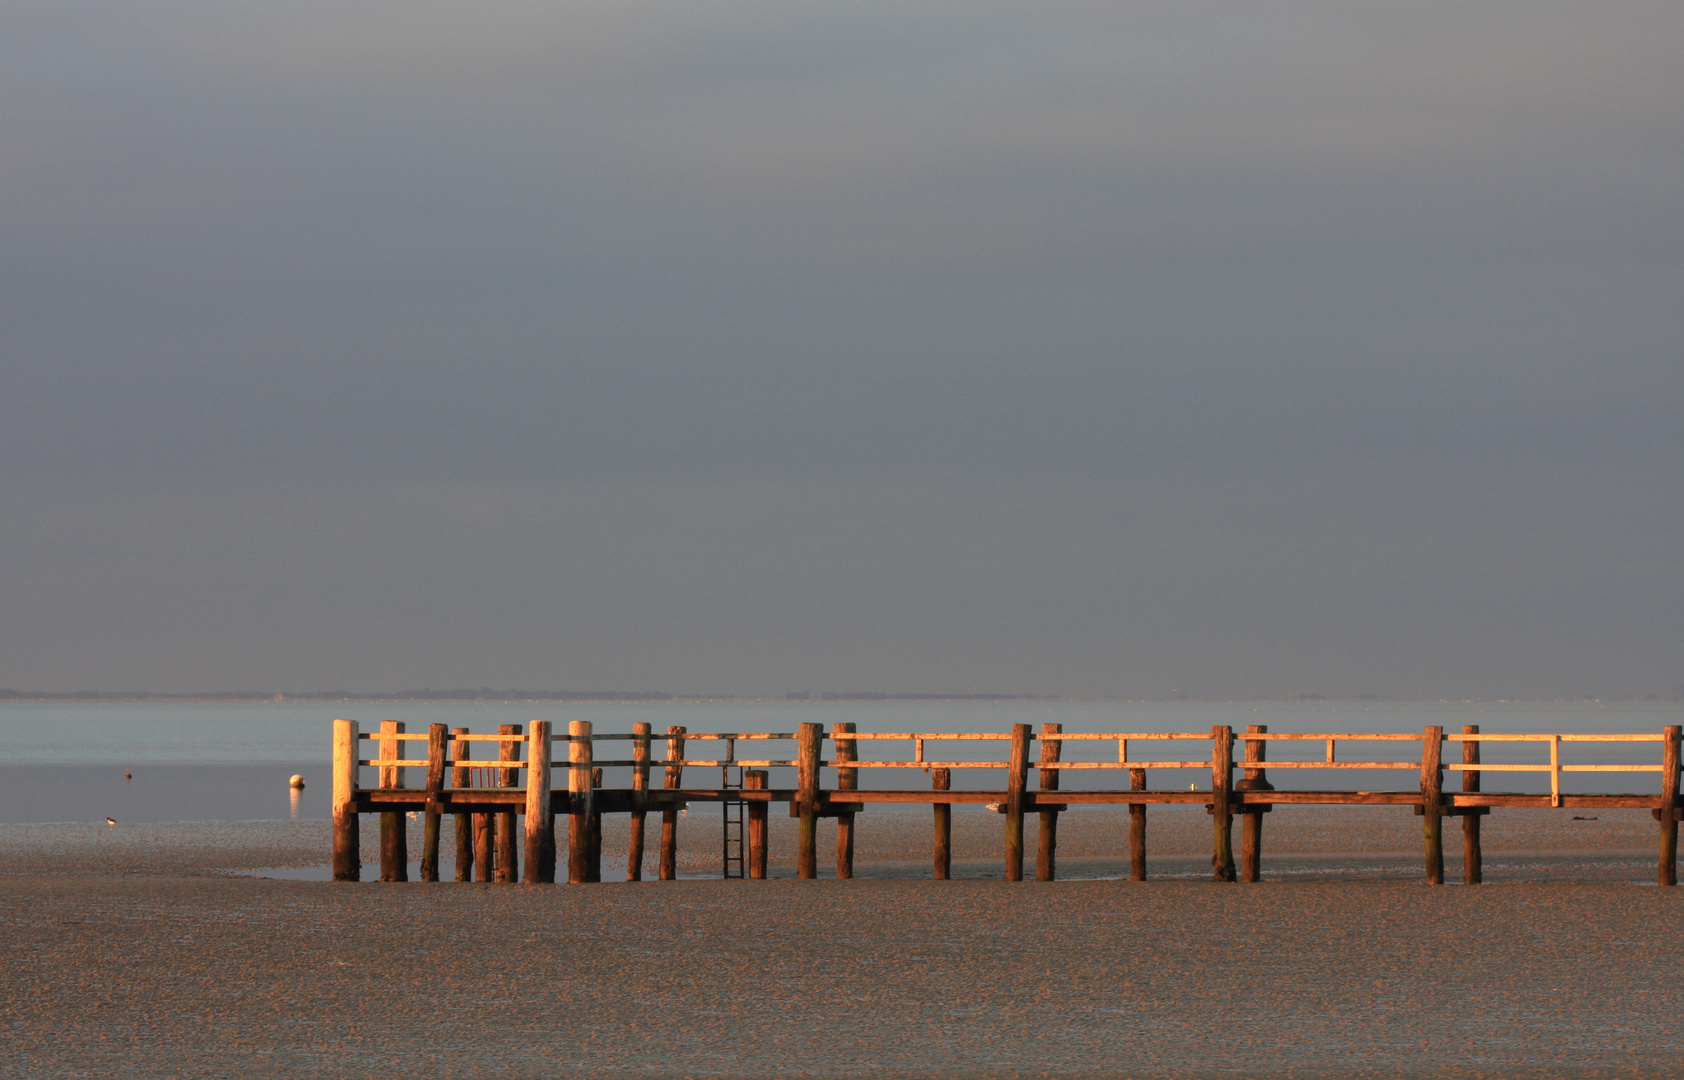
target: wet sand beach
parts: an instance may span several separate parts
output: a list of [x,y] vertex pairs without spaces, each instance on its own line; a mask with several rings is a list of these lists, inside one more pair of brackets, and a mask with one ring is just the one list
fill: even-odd
[[[69,826],[0,826],[0,919],[4,942],[0,1076],[545,1076],[1594,1077],[1667,1075],[1684,1062],[1684,951],[1671,929],[1684,911],[1679,891],[1632,885],[1653,879],[1651,821],[1570,822],[1570,815],[1493,815],[1487,864],[1514,864],[1479,888],[1423,886],[1410,851],[1384,848],[1387,827],[1413,840],[1414,818],[1396,813],[1359,826],[1350,813],[1272,814],[1277,873],[1257,886],[1195,880],[998,882],[997,817],[954,815],[967,881],[915,881],[927,818],[884,814],[860,824],[860,881],[615,883],[592,887],[344,884],[231,877],[228,870],[319,863],[328,837],[322,822],[99,828]],[[1074,872],[1115,860],[1107,821],[1073,814],[1060,846]],[[1162,863],[1196,873],[1208,818],[1154,819]],[[703,867],[716,822],[694,813],[685,820],[689,867]],[[1599,826],[1595,849],[1564,855],[1577,826]],[[1279,872],[1321,860],[1321,874]]]

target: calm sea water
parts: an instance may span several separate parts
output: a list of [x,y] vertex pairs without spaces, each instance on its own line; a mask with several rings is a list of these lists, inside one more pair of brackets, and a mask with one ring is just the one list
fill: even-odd
[[[800,722],[855,722],[861,732],[1004,732],[1014,723],[1062,723],[1066,732],[1205,732],[1214,724],[1266,724],[1272,732],[1416,732],[1433,723],[1454,731],[1475,723],[1486,733],[1658,733],[1665,724],[1684,722],[1684,706],[1652,703],[1391,703],[1369,702],[1245,703],[1009,702],[427,703],[0,703],[0,823],[101,820],[150,821],[322,819],[328,815],[330,720],[342,716],[372,728],[384,719],[402,720],[412,732],[437,722],[489,732],[499,724],[545,719],[562,732],[570,720],[589,720],[599,733],[627,732],[640,720],[663,732],[669,724],[684,724],[692,731],[793,731]],[[1400,771],[1277,772],[1271,777],[1279,787],[1410,788],[1416,778]],[[1572,747],[1563,759],[1588,764],[1650,761],[1655,746]],[[1567,786],[1576,790],[1649,790],[1657,781],[1643,774],[1579,774]],[[1340,744],[1341,757],[1350,760],[1409,760],[1419,752],[1415,744]],[[1200,758],[1206,748],[1196,743],[1131,743],[1131,756],[1174,760]],[[949,744],[941,753],[951,760],[1003,759],[1002,743]],[[1208,770],[1153,770],[1153,787],[1208,786]],[[1126,773],[1095,771],[1067,775],[1065,786],[1126,787]],[[1543,747],[1486,747],[1486,762],[1548,760]],[[1544,777],[1513,774],[1485,781],[1488,790],[1547,791]],[[922,783],[922,774],[898,770],[863,770],[864,787]],[[1116,743],[1068,743],[1067,760],[1115,760]],[[1270,757],[1320,758],[1323,744],[1271,744]],[[999,774],[956,773],[953,786],[995,786]],[[752,757],[792,757],[791,743],[761,744]],[[909,756],[909,743],[886,743],[883,757]],[[302,794],[286,786],[294,772],[307,779]],[[697,746],[691,756],[713,756],[713,746]],[[606,784],[624,783],[611,769]],[[864,742],[861,757],[876,756]],[[774,787],[793,782],[773,776]]]

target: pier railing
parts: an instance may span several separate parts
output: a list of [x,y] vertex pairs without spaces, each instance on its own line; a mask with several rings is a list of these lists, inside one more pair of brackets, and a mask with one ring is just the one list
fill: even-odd
[[[658,735],[642,722],[631,733],[595,734],[589,722],[572,722],[566,734],[554,734],[548,721],[500,726],[494,735],[434,724],[423,734],[391,720],[366,733],[352,720],[334,722],[334,877],[360,879],[360,814],[380,815],[382,880],[407,880],[407,815],[423,817],[421,879],[437,881],[443,815],[454,817],[457,880],[552,882],[557,879],[556,817],[567,816],[567,881],[600,881],[602,814],[629,814],[628,880],[642,879],[646,813],[661,813],[659,876],[676,877],[678,814],[690,802],[718,802],[746,809],[745,870],[752,879],[766,876],[768,807],[783,802],[797,820],[797,876],[817,875],[817,820],[837,819],[837,875],[852,877],[854,817],[869,803],[929,803],[934,811],[932,875],[944,879],[950,872],[950,807],[980,802],[1004,815],[1004,877],[1023,879],[1025,815],[1039,816],[1036,879],[1055,879],[1058,815],[1074,805],[1128,805],[1132,877],[1146,878],[1146,808],[1156,804],[1202,804],[1213,819],[1213,877],[1220,881],[1259,879],[1263,816],[1277,805],[1409,805],[1422,820],[1426,880],[1443,883],[1443,817],[1462,818],[1465,882],[1481,880],[1480,818],[1498,807],[1645,808],[1659,821],[1657,881],[1676,885],[1681,727],[1672,725],[1655,734],[1482,734],[1475,725],[1453,734],[1431,725],[1419,733],[1270,733],[1264,725],[1195,732],[1065,733],[1058,724],[1018,725],[1002,733],[858,732],[852,724],[801,724],[796,732],[691,732],[677,725]],[[1419,777],[1414,787],[1393,790],[1277,789],[1267,778],[1273,770],[1406,771]],[[1660,773],[1657,792],[1570,793],[1562,790],[1562,774]],[[1584,744],[1655,744],[1653,761],[1619,764],[1562,760],[1564,753]],[[1547,773],[1549,793],[1482,790],[1484,773]],[[1483,762],[1485,744],[1542,744],[1548,762]],[[1209,789],[1150,788],[1150,772],[1209,769]],[[887,778],[918,769],[928,777],[928,787],[859,787],[862,770]],[[1126,771],[1129,787],[1066,788],[1062,777]],[[1003,786],[955,790],[951,774],[966,769],[1005,774]],[[1199,756],[1141,757],[1139,744],[1200,742]],[[1321,758],[1269,760],[1271,742],[1282,752],[1295,743],[1323,744]],[[1114,743],[1115,760],[1065,760],[1065,748],[1084,748],[1089,756]],[[685,784],[686,771],[720,769],[718,785]],[[603,769],[630,770],[626,787],[604,788]],[[1005,760],[968,760],[963,755],[1000,744]],[[1355,744],[1394,760],[1365,760],[1340,744]],[[1243,820],[1238,866],[1231,844],[1235,816]],[[793,756],[773,757],[765,743],[793,743]],[[771,770],[793,773],[794,786],[773,787]],[[596,757],[597,743],[626,744],[616,756]],[[1461,773],[1460,791],[1445,791],[1445,773]],[[425,770],[421,788],[408,786],[406,771]],[[364,768],[376,769],[376,787],[360,786]],[[1416,744],[1410,759],[1390,749],[1397,743]],[[496,758],[473,756],[475,742],[495,750]],[[1446,761],[1446,744],[1460,744],[1460,761]],[[568,771],[561,790],[551,784],[556,769]],[[524,844],[516,838],[516,815],[524,816]],[[426,743],[425,757],[404,752],[415,743]],[[650,786],[654,769],[661,769],[661,787]]]

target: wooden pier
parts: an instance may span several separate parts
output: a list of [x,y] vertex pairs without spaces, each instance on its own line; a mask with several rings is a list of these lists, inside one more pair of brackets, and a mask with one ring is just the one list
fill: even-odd
[[[601,815],[630,815],[627,880],[641,880],[648,811],[660,812],[658,872],[662,881],[676,878],[679,811],[691,802],[741,802],[747,806],[746,877],[766,878],[768,808],[779,802],[798,820],[797,876],[817,877],[818,819],[837,819],[836,876],[851,878],[857,814],[869,803],[929,803],[934,815],[932,877],[946,880],[950,871],[950,807],[957,803],[989,804],[1003,815],[1004,878],[1023,880],[1025,815],[1039,818],[1036,881],[1055,879],[1058,816],[1074,805],[1127,805],[1130,809],[1129,847],[1132,879],[1146,879],[1146,813],[1149,805],[1202,804],[1212,819],[1212,875],[1215,881],[1257,882],[1261,869],[1264,815],[1277,805],[1387,805],[1411,807],[1421,817],[1426,881],[1440,885],[1444,880],[1443,820],[1462,819],[1465,883],[1481,881],[1480,818],[1497,808],[1648,809],[1659,824],[1657,882],[1676,885],[1681,726],[1668,726],[1659,734],[1481,734],[1475,725],[1451,735],[1432,725],[1417,733],[1271,733],[1262,725],[1197,732],[1065,733],[1058,724],[1014,725],[1009,733],[871,733],[804,722],[795,733],[696,733],[675,725],[659,736],[642,722],[629,734],[595,734],[589,722],[572,722],[564,735],[544,720],[481,734],[437,724],[413,733],[391,720],[366,733],[352,720],[333,721],[333,873],[335,880],[360,881],[360,815],[380,814],[381,881],[408,880],[407,813],[423,815],[421,880],[438,881],[441,817],[453,814],[457,880],[546,883],[558,880],[557,816],[567,816],[566,880],[572,884],[601,881]],[[1303,770],[1397,770],[1419,778],[1414,789],[1365,791],[1275,788],[1270,771]],[[1652,794],[1564,793],[1563,773],[1660,773],[1659,791]],[[1653,764],[1595,764],[1563,762],[1563,751],[1584,744],[1656,744]],[[1155,790],[1147,784],[1151,769],[1209,770],[1209,790]],[[1548,773],[1548,794],[1485,790],[1484,773]],[[1485,744],[1535,744],[1548,751],[1548,763],[1496,763],[1480,760]],[[928,776],[928,788],[860,788],[865,770],[916,770]],[[943,760],[942,750],[956,743],[1005,745],[1005,760]],[[1140,743],[1193,743],[1209,757],[1131,758]],[[1129,787],[1081,789],[1064,772],[1127,772]],[[951,775],[960,770],[1005,773],[1003,787],[956,790]],[[1086,743],[1115,744],[1115,760],[1080,760],[1067,751]],[[1295,743],[1324,744],[1319,759],[1269,757],[1270,742],[1282,753]],[[1394,761],[1341,757],[1339,746],[1375,744]],[[737,754],[767,744],[794,744],[791,759]],[[629,787],[603,788],[603,769],[630,769]],[[719,786],[685,786],[700,770],[717,770]],[[629,755],[597,758],[597,744],[629,744]],[[1236,866],[1231,835],[1234,816],[1241,817],[1240,858]],[[795,776],[793,788],[772,787],[773,769]],[[360,787],[361,768],[377,769],[378,787]],[[552,789],[552,769],[566,768],[566,789]],[[1461,772],[1460,790],[1445,790],[1444,773]],[[407,786],[406,771],[424,770],[423,787]],[[1413,761],[1402,758],[1389,744],[1414,744]],[[407,756],[405,746],[425,743],[426,757]],[[649,785],[654,766],[664,769],[660,788]],[[1460,743],[1460,753],[1446,753],[1445,743]],[[686,756],[705,746],[711,757]]]

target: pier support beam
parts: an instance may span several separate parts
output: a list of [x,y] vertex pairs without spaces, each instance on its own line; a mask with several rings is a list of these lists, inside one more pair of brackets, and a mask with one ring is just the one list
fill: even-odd
[[447,730],[445,724],[429,724],[426,784],[427,800],[424,812],[424,828],[420,874],[422,882],[439,882],[439,860],[441,815],[440,801],[444,785]]
[[[1039,812],[1039,828],[1036,870],[1036,880],[1046,882],[1056,880],[1056,853],[1059,810],[1052,808],[1042,808]],[[1061,761],[1062,739],[1042,739],[1040,751],[1039,790],[1044,791],[1056,791],[1059,787],[1060,770],[1043,766]],[[1043,723],[1042,735],[1062,735],[1062,725],[1058,723]]]
[[1658,814],[1660,821],[1657,884],[1674,887],[1677,883],[1677,844],[1679,809],[1677,805],[1679,788],[1680,750],[1681,726],[1669,725],[1664,728],[1662,774],[1662,794]]
[[[1133,803],[1129,805],[1130,823],[1130,847],[1131,881],[1147,881],[1147,805],[1143,803]],[[1147,790],[1146,769],[1130,769],[1130,790],[1143,791]]]
[[1213,880],[1220,882],[1234,882],[1236,877],[1232,848],[1232,808],[1231,799],[1233,762],[1232,757],[1233,736],[1231,726],[1219,725],[1212,728],[1213,755],[1212,760]]
[[[1265,804],[1242,804],[1238,811],[1242,821],[1241,853],[1239,877],[1240,882],[1255,883],[1260,879],[1263,815],[1272,811],[1272,806]],[[1265,771],[1259,767],[1266,761],[1266,740],[1245,740],[1242,756],[1245,766],[1241,779],[1236,786],[1238,791],[1274,790],[1273,785],[1268,782]],[[1249,725],[1246,730],[1247,735],[1267,733],[1267,725]]]
[[1441,726],[1426,726],[1422,739],[1420,788],[1422,801],[1426,880],[1430,885],[1443,884],[1442,803],[1442,778],[1441,759],[1443,730]]
[[[840,880],[852,879],[853,872],[855,813],[839,809],[837,816],[836,878]],[[840,762],[856,760],[856,740],[845,737],[855,732],[855,724],[851,722],[838,722],[833,725],[834,760]],[[858,790],[858,770],[839,766],[837,770],[837,792]]]
[[[767,873],[769,804],[763,801],[755,801],[747,803],[748,853],[748,877],[753,880],[765,880]],[[745,790],[766,790],[769,782],[769,772],[765,770],[746,770],[743,777]]]
[[796,807],[799,819],[798,828],[797,877],[804,880],[814,879],[817,875],[817,842],[816,831],[819,794],[820,749],[822,741],[822,727],[816,723],[802,722],[798,730],[798,790]]
[[[933,808],[933,880],[949,880],[951,869],[951,803],[934,803]],[[950,789],[950,771],[944,767],[931,770],[932,790],[944,791]]]
[[[669,803],[662,813],[662,828],[659,873],[659,880],[676,880],[677,826],[680,808]],[[680,789],[682,785],[686,727],[681,725],[668,726],[664,785],[665,789]]]
[[[515,811],[508,810],[495,813],[495,880],[500,883],[515,883],[520,880],[518,870],[518,846],[516,838]],[[519,762],[520,744],[516,741],[501,741],[499,745],[499,762]],[[499,769],[500,786],[511,789],[518,786],[518,768]],[[498,725],[499,735],[521,735],[521,724]]]
[[590,879],[590,842],[591,820],[594,810],[592,722],[572,720],[569,724],[569,791],[570,795],[569,838],[569,867],[568,880],[570,884],[587,883]]
[[644,801],[647,796],[650,766],[652,726],[646,722],[638,722],[633,725],[632,755],[634,763],[632,775],[632,785],[634,805],[630,815],[627,872],[627,881],[642,881],[642,865],[644,856],[646,811]]
[[1014,723],[1012,730],[1005,807],[1005,859],[1004,878],[1008,881],[1021,881],[1023,877],[1023,841],[1024,795],[1027,785],[1029,745],[1032,735],[1031,725]]
[[545,720],[532,721],[529,728],[525,818],[525,870],[523,881],[527,883],[554,883],[556,874],[556,851],[554,833],[554,820],[551,804],[551,768],[552,760],[551,723]]
[[[1478,807],[1464,807],[1462,820],[1464,847],[1464,885],[1482,884],[1481,820],[1488,808]],[[1462,773],[1462,792],[1468,793],[1481,791],[1481,772],[1476,769],[1465,769]],[[1479,765],[1481,758],[1479,741],[1462,742],[1462,761],[1464,765]],[[1479,735],[1479,725],[1464,725],[1463,735]]]
[[[407,818],[403,811],[389,811],[380,814],[381,864],[381,882],[408,882]],[[379,788],[404,788],[404,771],[401,767],[383,766],[378,769]],[[380,758],[386,760],[402,760],[404,741],[383,737],[378,743]],[[405,723],[397,721],[381,721],[380,731],[383,736],[405,733]]]
[[[473,815],[465,813],[455,813],[454,817],[455,835],[455,861],[454,880],[458,882],[471,882],[473,878],[474,852],[473,833]],[[451,743],[450,758],[458,764],[453,767],[451,782],[453,789],[467,789],[471,783],[471,767],[460,764],[471,757],[469,749],[473,743],[456,737]],[[461,736],[471,733],[467,727],[457,727],[452,729],[453,736]]]
[[360,830],[355,798],[358,782],[358,758],[359,730],[357,721],[338,719],[333,721],[332,844],[332,872],[334,881],[360,881]]

